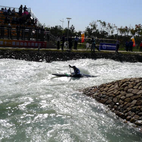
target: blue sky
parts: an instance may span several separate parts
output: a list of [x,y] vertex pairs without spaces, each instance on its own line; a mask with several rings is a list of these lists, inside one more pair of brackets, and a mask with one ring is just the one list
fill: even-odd
[[72,18],[70,22],[70,25],[74,25],[76,31],[84,31],[85,29],[91,22],[99,20],[104,21],[108,23],[114,24],[118,27],[125,26],[130,26],[134,27],[136,23],[137,24],[141,24],[142,22],[142,16],[141,18],[142,12],[142,8],[141,10],[142,4],[142,0],[2,0],[0,4],[2,6],[19,7],[22,3],[22,5],[26,5],[29,9],[30,7],[34,13],[41,23],[51,27],[51,26],[60,25],[62,26],[62,22],[59,20],[64,20],[63,25],[64,29],[65,28],[67,27],[67,19],[65,18],[69,17]]

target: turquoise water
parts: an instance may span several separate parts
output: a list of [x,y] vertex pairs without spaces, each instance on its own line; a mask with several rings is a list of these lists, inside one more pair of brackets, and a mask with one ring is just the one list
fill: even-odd
[[[3,142],[142,142],[142,135],[138,129],[132,127],[131,124],[125,123],[116,117],[108,108],[83,94],[80,90],[84,89],[84,88],[121,79],[135,77],[142,77],[142,63],[122,63],[110,60],[101,59],[97,60],[85,59],[62,62],[54,62],[50,63],[40,62],[33,62],[16,60],[6,59],[1,59],[0,62],[0,141]],[[65,77],[56,77],[51,74],[54,73],[69,73],[73,71],[68,68],[69,63],[71,65],[75,65],[80,68],[81,72],[97,76],[94,78],[86,78],[76,79]]]

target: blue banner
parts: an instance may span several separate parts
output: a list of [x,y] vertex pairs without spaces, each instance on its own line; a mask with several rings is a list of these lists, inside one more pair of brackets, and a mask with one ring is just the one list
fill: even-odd
[[99,50],[116,50],[116,44],[112,43],[114,44],[110,43],[100,43],[99,48]]

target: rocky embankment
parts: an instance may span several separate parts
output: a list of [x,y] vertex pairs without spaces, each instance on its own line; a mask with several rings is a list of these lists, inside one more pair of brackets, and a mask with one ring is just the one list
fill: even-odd
[[8,49],[4,48],[6,49],[0,49],[0,59],[5,58],[16,59],[21,60],[42,62],[41,61],[51,62],[54,61],[65,61],[69,60],[84,59],[98,59],[102,58],[116,60],[114,61],[127,62],[142,62],[142,55],[139,53],[124,53],[106,52],[101,51],[99,52],[92,52],[92,53],[88,51],[70,51],[66,50],[62,52],[61,50],[59,51],[49,50],[45,49],[39,50],[33,49],[35,50],[29,49],[22,49],[18,48]]
[[97,100],[97,101],[106,105],[118,116],[124,119],[133,123],[137,126],[138,126],[142,127],[142,78],[129,78],[131,79],[126,79],[120,80],[105,84],[99,85],[101,86],[96,86],[84,89],[83,92],[88,96],[92,97]]

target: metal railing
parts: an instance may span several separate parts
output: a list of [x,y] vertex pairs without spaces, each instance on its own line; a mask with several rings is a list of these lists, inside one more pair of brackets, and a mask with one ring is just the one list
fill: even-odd
[[[10,7],[11,11],[13,9],[15,9],[15,12],[18,13],[19,12],[19,8],[15,7],[3,6],[0,5],[0,9],[1,11],[3,7],[4,10],[6,7],[7,11]],[[31,8],[27,8],[27,11],[30,12],[31,12]]]
[[15,39],[20,40],[20,39],[23,40],[29,40],[40,41],[44,41],[46,40],[46,36],[45,34],[41,29],[37,30],[34,28],[28,28],[22,29],[24,28],[20,28],[16,29],[18,28],[6,27],[0,27],[0,39],[13,39],[17,40]]

